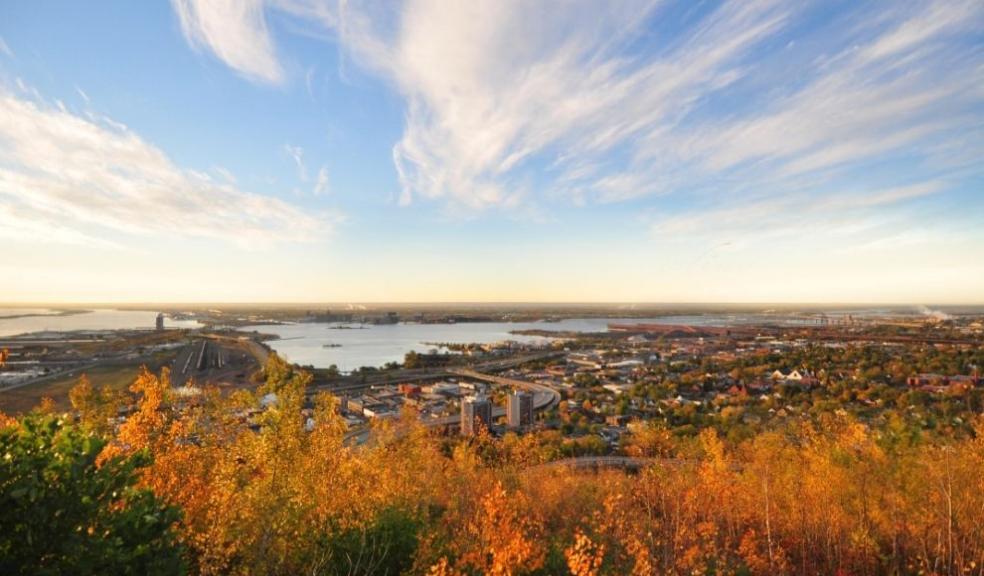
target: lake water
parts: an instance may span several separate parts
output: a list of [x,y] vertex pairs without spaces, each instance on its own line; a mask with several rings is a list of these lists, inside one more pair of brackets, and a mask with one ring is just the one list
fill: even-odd
[[[367,325],[363,328],[343,324],[311,323],[248,326],[242,329],[276,335],[281,339],[269,341],[268,345],[285,358],[297,364],[325,368],[333,364],[343,371],[350,371],[365,366],[379,367],[389,362],[401,362],[408,351],[426,352],[436,348],[432,343],[491,343],[511,340],[525,343],[546,340],[541,337],[510,334],[511,331],[540,329],[554,331],[605,332],[609,323],[650,323],[701,326],[720,326],[759,323],[802,323],[802,319],[742,314],[728,315],[704,315],[670,316],[655,318],[585,318],[567,319],[556,322],[506,322],[435,324],[404,323],[389,325]],[[324,344],[337,344],[341,346],[326,348]]]
[[[97,309],[76,314],[58,315],[56,310],[37,308],[0,307],[0,336],[10,336],[43,331],[73,331],[135,329],[145,328],[151,330],[155,328],[157,311],[118,310],[112,309]],[[166,317],[165,326],[169,328],[196,328],[201,325],[195,320],[174,320]],[[24,314],[36,314],[29,316],[14,317]]]

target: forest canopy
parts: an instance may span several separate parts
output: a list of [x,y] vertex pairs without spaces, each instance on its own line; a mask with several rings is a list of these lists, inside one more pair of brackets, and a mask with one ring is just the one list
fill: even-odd
[[43,407],[18,419],[5,418],[0,436],[0,565],[5,573],[115,573],[120,565],[140,574],[576,574],[981,574],[984,563],[984,418],[974,421],[972,436],[950,439],[927,435],[896,419],[875,427],[844,414],[761,432],[748,440],[730,441],[711,428],[685,438],[652,429],[640,434],[639,455],[647,459],[639,471],[583,470],[548,463],[557,455],[541,434],[448,438],[428,430],[411,413],[374,427],[366,444],[352,445],[332,395],[307,396],[311,376],[272,356],[259,389],[223,395],[212,389],[193,402],[173,394],[166,370],[157,375],[144,371],[130,387],[137,406],[121,425],[112,424],[114,395],[97,392],[84,380],[72,394],[73,412],[54,415]]

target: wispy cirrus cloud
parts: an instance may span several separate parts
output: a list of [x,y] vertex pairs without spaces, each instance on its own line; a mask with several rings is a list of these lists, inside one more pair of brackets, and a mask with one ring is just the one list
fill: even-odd
[[172,0],[172,5],[179,18],[181,29],[190,45],[210,50],[215,56],[246,77],[255,81],[278,84],[284,80],[285,74],[277,56],[275,47],[266,23],[263,0]]
[[15,57],[14,53],[1,35],[0,38],[0,53],[8,58],[12,59]]
[[298,177],[302,182],[306,182],[308,179],[307,168],[304,159],[304,151],[302,147],[289,144],[285,144],[283,147],[284,151],[290,158],[293,162],[296,168]]
[[878,214],[878,210],[911,200],[940,193],[945,187],[939,182],[925,182],[901,187],[872,190],[853,190],[825,195],[821,198],[805,193],[790,193],[777,198],[768,196],[750,201],[714,207],[708,207],[658,219],[652,226],[653,233],[662,240],[672,243],[676,238],[691,241],[696,237],[706,236],[718,240],[726,238],[728,242],[737,243],[750,238],[758,240],[800,234],[805,230],[811,230],[813,234],[835,231],[842,233],[860,230]]
[[83,244],[107,248],[120,247],[125,236],[185,236],[217,239],[250,247],[270,242],[302,242],[314,240],[331,231],[331,218],[311,215],[281,200],[239,190],[232,180],[218,181],[205,174],[178,167],[160,150],[124,126],[96,116],[83,117],[34,99],[28,99],[0,90],[0,235],[18,241]]
[[[821,202],[839,189],[870,190],[923,183],[934,173],[981,170],[972,150],[984,152],[979,135],[984,93],[984,56],[979,39],[984,23],[984,4],[968,0],[840,5],[831,17],[819,16],[818,4],[747,0],[694,5],[649,0],[548,2],[407,0],[399,3],[368,1],[269,0],[265,6],[332,31],[344,53],[363,68],[387,80],[407,100],[404,132],[392,150],[405,204],[420,196],[471,209],[523,206],[530,201],[570,198],[577,202],[623,202],[648,196],[710,194],[726,206],[758,201],[780,207],[790,190],[811,202]],[[872,181],[858,188],[859,166],[890,162],[903,163],[890,184]]]
[[319,196],[328,192],[329,190],[329,176],[327,167],[322,166],[318,172],[313,192],[314,196]]
[[689,151],[703,159],[703,167],[717,171],[761,160],[774,162],[770,167],[782,175],[797,174],[868,159],[904,147],[932,142],[931,137],[957,131],[982,103],[984,72],[980,65],[981,49],[948,46],[943,41],[981,25],[984,12],[977,2],[956,1],[921,4],[919,8],[894,14],[884,29],[833,54],[829,62],[820,62],[809,69],[806,84],[786,95],[767,101],[763,112],[754,112],[734,121],[707,123],[691,133]]

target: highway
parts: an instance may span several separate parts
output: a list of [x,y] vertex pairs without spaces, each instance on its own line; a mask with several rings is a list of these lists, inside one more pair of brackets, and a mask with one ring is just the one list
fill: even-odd
[[[328,391],[333,393],[362,391],[373,387],[440,379],[455,375],[456,368],[439,368],[403,369],[382,372],[369,376],[362,380],[355,376],[342,376],[326,381],[316,373],[315,383],[308,387],[307,394],[314,395],[322,391]],[[485,373],[508,369],[530,362],[563,356],[564,352],[546,352],[514,356],[506,359],[489,361],[474,365],[471,369],[477,372]]]
[[[554,407],[560,402],[561,397],[558,391],[542,384],[485,374],[469,368],[452,368],[445,371],[446,375],[450,375],[482,381],[531,391],[534,395],[534,409],[538,411]],[[460,425],[460,414],[456,414],[437,418],[431,418],[420,420],[426,427],[454,427]],[[350,430],[346,435],[346,441],[361,445],[368,437],[368,428],[360,427]],[[494,406],[492,410],[492,418],[496,419],[506,415],[506,407]]]
[[561,396],[558,391],[548,386],[536,383],[486,374],[465,368],[452,368],[447,371],[453,375],[496,384],[523,389],[534,393],[534,410],[540,410],[555,407],[561,401]]

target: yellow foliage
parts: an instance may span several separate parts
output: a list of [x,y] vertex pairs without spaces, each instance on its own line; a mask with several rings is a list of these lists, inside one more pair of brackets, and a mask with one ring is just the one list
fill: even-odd
[[590,538],[578,530],[575,534],[575,539],[573,544],[565,550],[565,556],[568,568],[573,576],[597,576],[600,572],[605,552],[605,545],[593,543]]
[[[508,575],[569,570],[571,574],[727,574],[942,573],[979,574],[984,547],[984,417],[975,423],[976,437],[947,443],[888,441],[884,433],[845,418],[763,434],[734,446],[707,429],[692,444],[682,445],[662,429],[646,430],[638,454],[665,457],[633,475],[617,471],[580,471],[542,464],[552,446],[538,436],[481,437],[464,441],[439,437],[420,424],[413,412],[374,428],[367,444],[351,446],[334,397],[326,393],[305,401],[310,376],[277,359],[267,365],[267,381],[258,392],[241,391],[226,396],[208,390],[197,404],[177,406],[169,395],[169,375],[142,371],[130,389],[140,401],[116,434],[107,453],[146,450],[154,459],[141,481],[164,500],[182,508],[179,535],[190,551],[189,564],[196,574],[395,573],[442,575],[483,574]],[[83,422],[105,422],[102,399],[83,378],[70,397]],[[394,563],[396,535],[410,533],[411,546],[405,564]],[[394,515],[406,521],[389,533],[377,524]],[[259,399],[272,392],[277,401],[264,409]]]

